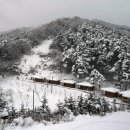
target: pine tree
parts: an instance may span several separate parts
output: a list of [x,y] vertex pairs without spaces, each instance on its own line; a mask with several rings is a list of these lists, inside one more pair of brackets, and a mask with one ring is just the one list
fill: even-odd
[[77,115],[77,111],[76,102],[71,95],[68,99],[66,99],[65,107],[66,107],[72,111],[74,115]]
[[106,101],[103,97],[102,102],[102,106],[101,104],[102,108],[102,113],[103,111],[105,115],[106,112],[110,112],[110,110],[109,106],[110,106],[108,101]]
[[8,120],[10,124],[13,120],[13,119],[17,117],[17,113],[15,108],[12,106],[10,111],[9,109],[9,119]]
[[6,105],[6,101],[4,101],[3,97],[3,93],[1,93],[0,96],[0,111],[4,110],[4,109]]
[[22,117],[25,118],[26,116],[26,110],[23,103],[22,102],[20,113],[20,115],[24,116]]
[[58,106],[58,110],[61,115],[64,115],[64,104],[61,102],[60,102],[56,105]]
[[49,120],[50,118],[50,110],[47,103],[46,95],[44,95],[43,98],[42,102],[41,100],[42,104],[41,107],[41,111],[42,115],[45,120]]
[[84,100],[82,94],[81,94],[78,100],[78,102],[77,109],[79,114],[84,114]]
[[55,120],[59,122],[59,121],[63,119],[65,113],[65,109],[63,108],[65,108],[63,103],[59,101],[58,105],[57,103],[58,111],[54,114],[56,114]]
[[113,111],[116,112],[117,110],[116,103],[116,99],[114,97],[113,102]]
[[83,113],[86,114],[88,113],[88,98],[86,98],[84,99],[83,108]]

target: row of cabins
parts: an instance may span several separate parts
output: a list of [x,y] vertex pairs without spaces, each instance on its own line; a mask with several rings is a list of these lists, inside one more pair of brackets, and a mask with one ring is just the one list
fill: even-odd
[[104,95],[111,98],[119,98],[125,102],[128,102],[126,103],[130,102],[130,90],[124,91],[120,91],[122,90],[112,87],[107,87],[105,88],[101,88],[102,93],[103,91],[103,95]]
[[[61,80],[54,78],[42,78],[39,76],[34,76],[30,78],[32,79],[32,80],[36,82],[42,82],[52,84],[61,85],[65,87],[76,88],[87,91],[94,91],[95,87],[94,89],[94,85],[87,82],[77,82],[73,80]],[[101,88],[101,92],[102,92],[104,96],[112,98],[121,98],[124,102],[128,102],[128,101],[130,98],[130,90],[128,91],[124,91],[124,92],[116,88],[112,87],[104,87],[106,88]]]
[[42,78],[39,76],[35,76],[31,77],[31,81],[32,80],[36,82],[40,82],[52,84],[61,85],[66,87],[75,88],[76,88],[88,91],[94,91],[94,85],[91,84],[87,82],[81,82],[77,83],[76,81],[72,80],[61,80],[54,78]]

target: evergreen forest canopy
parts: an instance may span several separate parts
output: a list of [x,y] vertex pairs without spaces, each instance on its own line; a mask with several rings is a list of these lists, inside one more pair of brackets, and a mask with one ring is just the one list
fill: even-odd
[[49,38],[54,38],[53,42],[50,48],[52,49],[51,54],[55,53],[52,58],[55,62],[55,68],[62,72],[70,73],[74,74],[77,78],[84,78],[87,76],[89,76],[94,69],[98,70],[106,79],[111,80],[115,79],[116,80],[126,80],[130,79],[130,28],[126,26],[120,26],[112,24],[97,20],[92,20],[82,19],[78,17],[74,17],[72,18],[66,18],[58,19],[49,23],[36,28],[23,28],[1,33],[0,36],[0,73],[8,72],[15,72],[17,68],[17,65],[23,55],[29,53],[33,47],[39,45],[41,41]]

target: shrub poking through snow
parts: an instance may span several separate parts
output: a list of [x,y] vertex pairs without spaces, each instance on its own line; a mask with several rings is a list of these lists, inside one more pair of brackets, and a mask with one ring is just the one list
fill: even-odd
[[32,118],[31,117],[25,118],[20,117],[15,119],[14,119],[12,123],[13,126],[19,126],[24,127],[28,127],[34,124],[32,123],[34,122]]

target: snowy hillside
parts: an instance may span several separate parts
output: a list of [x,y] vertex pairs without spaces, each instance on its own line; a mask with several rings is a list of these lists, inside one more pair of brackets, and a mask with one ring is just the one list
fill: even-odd
[[66,79],[70,78],[70,79],[75,77],[71,74],[67,74],[56,72],[55,71],[57,70],[53,70],[49,68],[49,66],[54,64],[53,61],[53,59],[48,56],[48,53],[51,51],[49,50],[51,43],[52,45],[53,40],[51,38],[50,40],[46,40],[41,43],[41,44],[37,46],[32,49],[31,54],[25,55],[21,58],[20,65],[19,63],[18,67],[22,73],[30,75],[30,76],[33,75],[33,71],[32,73],[31,70],[35,70],[35,75],[41,75],[43,77],[49,77],[47,78],[56,77],[61,79],[64,78],[62,79],[68,78]]
[[51,43],[52,45],[52,40],[48,40],[44,41],[41,43],[42,44],[32,49],[32,54],[28,55],[25,55],[22,57],[20,65],[17,67],[24,73],[28,73],[29,72],[31,68],[36,68],[36,66],[41,64],[42,60],[40,57],[40,54],[47,54],[49,51],[49,47]]

